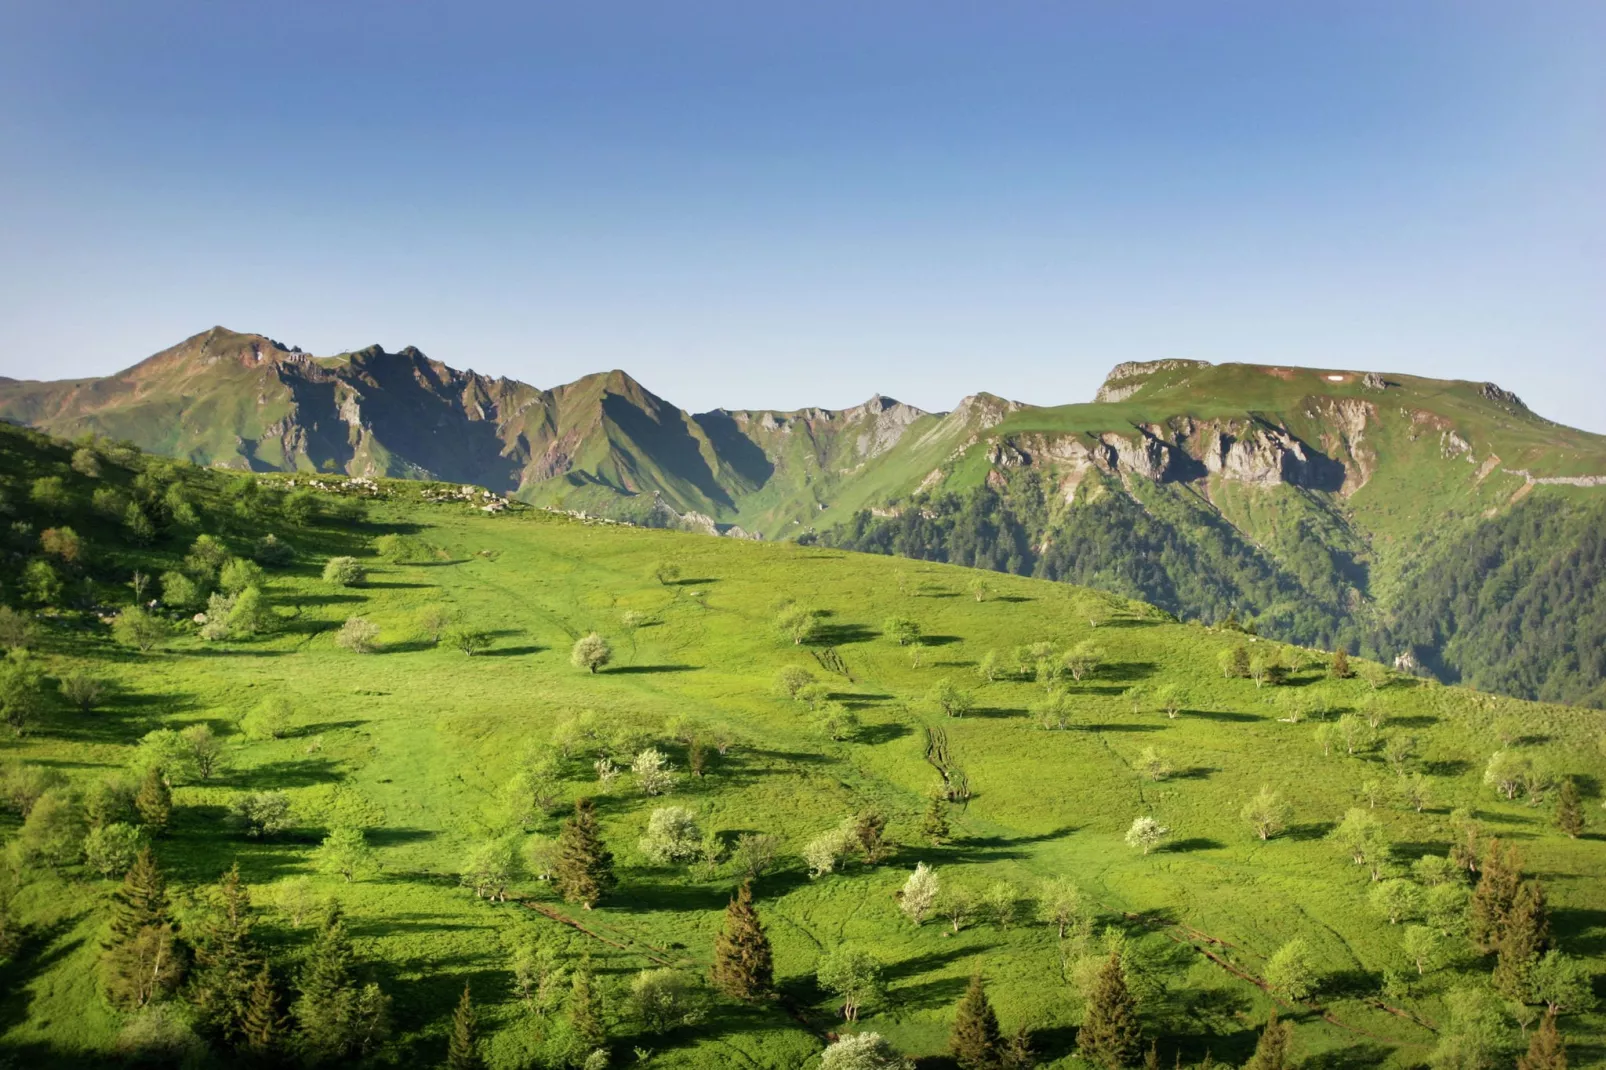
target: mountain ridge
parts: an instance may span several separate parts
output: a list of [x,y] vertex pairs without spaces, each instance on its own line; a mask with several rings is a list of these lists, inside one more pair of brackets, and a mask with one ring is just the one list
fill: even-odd
[[[1583,623],[1598,616],[1578,592],[1590,573],[1565,564],[1561,532],[1589,532],[1588,512],[1606,499],[1606,438],[1534,415],[1513,391],[1488,383],[1354,370],[1169,360],[1116,364],[1091,402],[1041,406],[978,392],[946,412],[930,412],[879,393],[849,408],[683,410],[617,368],[546,388],[449,366],[408,345],[394,354],[377,345],[327,357],[219,326],[103,379],[0,382],[0,417],[70,438],[96,433],[199,463],[256,471],[313,471],[473,483],[546,507],[716,534],[812,541],[1053,578],[1106,588],[1205,621],[1253,616],[1271,637],[1420,663],[1448,680],[1474,664],[1502,679],[1540,679],[1496,665],[1409,607],[1414,585],[1424,583],[1463,629],[1531,661],[1538,646],[1595,641],[1586,629],[1564,637],[1538,619],[1508,624],[1548,637],[1526,644],[1480,631],[1490,614],[1466,609],[1444,561],[1471,554],[1488,574],[1516,570],[1517,588],[1499,587],[1535,615],[1557,602],[1529,588],[1559,582]],[[1579,661],[1580,679],[1545,685],[1544,697],[1595,696],[1597,670]],[[1540,500],[1562,514],[1541,524],[1522,521],[1525,505]]]

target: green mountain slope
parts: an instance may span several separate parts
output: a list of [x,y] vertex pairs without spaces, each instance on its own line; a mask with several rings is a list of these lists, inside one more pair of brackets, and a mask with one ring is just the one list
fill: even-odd
[[[1516,694],[1600,701],[1601,665],[1588,652],[1606,618],[1588,599],[1602,577],[1598,558],[1586,558],[1553,582],[1545,569],[1507,570],[1500,589],[1534,604],[1546,582],[1552,607],[1563,583],[1569,608],[1545,628],[1546,638],[1518,640],[1475,606],[1448,614],[1454,592],[1422,587],[1430,561],[1447,562],[1434,576],[1464,568],[1481,584],[1489,557],[1472,552],[1490,525],[1510,524],[1524,555],[1548,560],[1575,547],[1606,500],[1606,438],[1546,422],[1496,386],[1338,371],[1166,362],[1118,367],[1092,404],[1015,411],[919,482],[906,478],[896,503],[822,525],[820,540],[838,546],[967,564],[1105,587],[1194,618],[1255,617],[1265,635],[1420,662],[1451,680],[1479,665],[1479,679]],[[1538,508],[1574,519],[1543,526],[1522,518]]]
[[[439,497],[439,483],[224,473],[108,447],[83,455],[33,432],[0,426],[1,598],[32,635],[3,663],[7,719],[31,695],[1,744],[0,1055],[41,1068],[247,1063],[203,1017],[205,986],[178,986],[149,1010],[111,1004],[104,980],[120,868],[83,853],[87,823],[124,825],[152,847],[184,942],[214,929],[218,878],[236,864],[252,905],[243,911],[296,1040],[323,902],[341,903],[353,938],[351,975],[389,998],[389,1025],[350,1066],[440,1066],[465,986],[478,1012],[480,1055],[493,1070],[573,1066],[571,971],[592,969],[610,1062],[689,1070],[816,1067],[829,1034],[867,1029],[939,1066],[967,979],[981,973],[1006,1035],[1030,1026],[1039,1066],[1073,1070],[1087,977],[1115,951],[1138,998],[1137,1025],[1165,1065],[1244,1065],[1271,1010],[1293,1023],[1293,1051],[1304,1067],[1413,1067],[1459,1055],[1450,1006],[1487,989],[1497,961],[1462,935],[1471,875],[1451,850],[1516,845],[1523,875],[1542,881],[1551,944],[1590,986],[1606,974],[1606,883],[1599,836],[1606,722],[1597,711],[1512,700],[1402,677],[1330,679],[1325,656],[1187,622],[1089,588],[815,547],[719,539],[582,521],[515,504],[495,515]],[[134,602],[133,572],[214,582],[200,536],[217,538],[221,557],[252,555],[269,532],[295,549],[254,576],[271,617],[259,632],[205,638],[191,606],[167,605],[163,580],[141,595],[174,633],[146,652],[114,641],[108,621]],[[717,931],[742,869],[741,836],[775,836],[775,856],[752,887],[773,950],[777,998],[739,1004],[707,985]],[[592,909],[564,901],[540,867],[576,798],[591,797],[619,884]],[[851,1026],[816,978],[825,958],[845,949],[874,955],[886,981]],[[1606,1015],[1574,993],[1561,1020],[1574,1065],[1592,1065],[1606,1048]],[[881,836],[810,876],[805,847],[870,813],[886,819]],[[165,828],[130,808],[118,785],[160,757],[173,800]],[[666,861],[642,848],[655,812],[670,806],[691,812],[696,853]],[[1301,940],[1315,991],[1293,1004],[1262,989],[1273,956]],[[1527,1041],[1491,995],[1493,1013],[1478,1034],[1480,1062],[1510,1066]],[[698,1013],[664,1022],[633,996],[654,970],[669,970]],[[919,863],[934,868],[946,896],[922,925],[903,915],[899,893]],[[1220,656],[1242,647],[1289,663],[1282,684],[1222,675]],[[951,827],[935,844],[924,823],[942,779],[930,756],[965,774],[969,797],[937,806]],[[668,793],[648,795],[628,767],[648,747],[666,756],[676,777]],[[1560,777],[1582,788],[1586,828],[1576,839],[1555,824]],[[1264,787],[1291,808],[1262,840],[1241,813]],[[594,674],[570,664],[574,640],[595,630],[612,644],[613,660]],[[438,614],[490,637],[475,657],[432,636]],[[798,644],[774,626],[786,603],[818,611],[816,634]],[[339,828],[368,849],[347,877],[319,846]],[[353,555],[370,573],[354,587],[321,578],[331,555]],[[817,711],[776,688],[783,669],[813,674]],[[1084,642],[1103,652],[1079,682],[1051,670]],[[1493,754],[1524,769],[1511,798],[1483,779]],[[154,527],[137,533],[108,508],[108,490],[149,511]],[[58,693],[61,680],[100,679],[104,694],[84,710]],[[237,815],[267,803],[284,806],[284,826],[253,831]],[[914,649],[883,633],[889,616],[915,621],[927,641]],[[65,580],[50,598],[21,581],[43,560]],[[1127,841],[1141,816],[1170,830],[1149,853]],[[356,618],[378,629],[367,651],[341,643]],[[486,860],[509,859],[498,896],[485,895]],[[945,683],[972,699],[962,717],[937,705]],[[1041,642],[1053,655],[1023,672],[1016,652]],[[1373,830],[1357,847],[1333,834],[1343,820]],[[214,741],[216,762],[202,773],[196,741]],[[64,526],[84,539],[70,561],[61,553]],[[679,565],[684,580],[660,581],[662,562]],[[1055,919],[1073,886],[1063,938]]]
[[[410,348],[392,355],[378,347],[317,359],[263,337],[213,329],[111,378],[60,383],[0,382],[0,416],[71,437],[97,433],[191,461],[259,471],[321,471],[476,483],[545,507],[709,533],[799,539],[1095,585],[1212,622],[1236,612],[1270,636],[1413,661],[1451,681],[1467,674],[1521,696],[1601,700],[1597,661],[1566,653],[1591,643],[1600,613],[1575,593],[1601,580],[1595,558],[1573,568],[1509,567],[1496,582],[1522,605],[1554,606],[1559,582],[1568,612],[1536,632],[1434,580],[1456,570],[1430,563],[1493,560],[1477,551],[1509,517],[1523,560],[1554,560],[1590,529],[1588,509],[1606,498],[1606,438],[1544,421],[1496,385],[1346,371],[1172,361],[1117,366],[1091,404],[1035,407],[981,393],[938,415],[878,396],[847,410],[685,412],[617,370],[547,389],[455,370]],[[1534,508],[1574,518],[1547,524],[1525,519]],[[1418,611],[1425,598],[1440,609],[1430,622]]]

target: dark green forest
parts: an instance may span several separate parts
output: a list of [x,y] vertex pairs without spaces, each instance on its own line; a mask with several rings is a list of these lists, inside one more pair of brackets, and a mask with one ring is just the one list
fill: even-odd
[[893,516],[858,512],[849,523],[817,535],[818,542],[839,548],[950,563],[1090,586],[1153,603],[1180,617],[1215,623],[1234,615],[1270,638],[1390,660],[1406,649],[1439,678],[1524,698],[1606,706],[1606,599],[1599,582],[1606,567],[1606,510],[1559,498],[1529,499],[1504,516],[1480,522],[1465,535],[1440,544],[1410,572],[1399,604],[1379,605],[1368,599],[1367,567],[1352,551],[1343,525],[1315,501],[1280,527],[1276,538],[1262,549],[1188,492],[1141,485],[1142,501],[1114,486],[1070,508],[1053,509],[1037,474],[1023,471],[1002,487],[982,486],[966,492],[914,496]]

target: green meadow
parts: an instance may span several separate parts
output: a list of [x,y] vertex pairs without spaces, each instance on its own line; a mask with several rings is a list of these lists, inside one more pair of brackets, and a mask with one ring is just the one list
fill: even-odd
[[[844,1024],[814,976],[822,957],[848,946],[882,960],[887,985],[856,1023],[922,1060],[944,1053],[955,1004],[973,973],[983,976],[1006,1035],[1030,1026],[1039,1066],[1078,1066],[1079,960],[1119,943],[1160,1061],[1244,1063],[1271,1008],[1293,1021],[1295,1054],[1306,1067],[1420,1066],[1449,1028],[1447,992],[1486,984],[1493,961],[1453,937],[1442,960],[1419,974],[1402,949],[1404,929],[1374,910],[1372,874],[1328,835],[1350,808],[1367,808],[1388,832],[1387,875],[1409,876],[1415,858],[1446,854],[1465,820],[1520,849],[1524,873],[1544,881],[1555,945],[1600,971],[1606,960],[1603,713],[1503,699],[1395,675],[1331,679],[1326,655],[1175,620],[1149,607],[1066,585],[883,557],[630,528],[523,508],[495,516],[389,484],[362,519],[282,533],[301,551],[293,565],[266,572],[274,630],[251,641],[203,641],[192,624],[149,653],[118,645],[92,615],[44,615],[36,655],[53,679],[84,670],[115,682],[115,695],[89,714],[54,705],[27,734],[0,743],[5,761],[53,768],[81,788],[128,767],[147,732],[206,724],[224,744],[221,769],[176,780],[172,824],[152,842],[186,931],[204,913],[212,885],[235,862],[256,906],[257,934],[289,991],[316,924],[291,909],[296,895],[338,898],[348,917],[362,971],[392,998],[392,1032],[375,1063],[432,1066],[444,1060],[452,1011],[467,983],[478,1009],[481,1052],[490,1067],[541,1066],[563,1028],[563,1006],[538,1014],[515,992],[511,955],[527,945],[597,970],[613,1066],[784,1068],[809,1065]],[[13,904],[24,937],[1,971],[0,1045],[19,1065],[105,1065],[127,1020],[103,996],[99,967],[114,881],[75,865],[22,865]],[[466,855],[494,835],[552,836],[578,796],[594,798],[620,883],[593,911],[563,902],[546,879],[520,873],[503,902],[478,897],[459,877]],[[780,837],[777,863],[753,883],[757,909],[773,946],[778,997],[750,1006],[704,991],[715,935],[739,877],[729,849],[751,832]],[[569,759],[553,811],[510,826],[503,785],[575,723],[666,752],[677,778],[667,795],[644,796],[629,771],[602,786],[586,753]],[[1591,828],[1575,839],[1557,830],[1554,786],[1508,800],[1483,782],[1492,753],[1516,750],[1581,787]],[[871,808],[887,817],[888,856],[811,878],[800,852],[812,839]],[[726,850],[708,864],[653,864],[637,848],[653,809],[686,806]],[[640,970],[671,967],[699,986],[700,1021],[651,1027],[632,1012],[628,986]],[[945,887],[1014,903],[1013,914],[979,906],[958,929],[941,915],[916,926],[899,911],[898,891],[922,861]],[[1046,687],[1013,667],[1017,648],[1097,646],[1094,671],[1062,682],[1062,725],[1043,726]],[[1306,941],[1319,980],[1310,1000],[1278,1000],[1258,985],[1270,956],[1294,937]],[[1032,899],[1053,878],[1074,880],[1094,918],[1091,940],[1061,942]],[[937,845],[921,829],[940,777],[926,752],[934,728],[971,791],[947,806],[951,835]],[[785,668],[807,669],[859,723],[832,734],[775,683]],[[231,803],[249,791],[283,791],[292,806],[288,830],[252,839],[227,820]],[[315,865],[317,844],[337,825],[363,828],[374,864],[350,882]],[[1561,1019],[1575,1066],[1606,1062],[1606,1016],[1581,1010]],[[1237,647],[1278,654],[1290,670],[1282,685],[1224,676],[1219,656]],[[490,634],[490,647],[472,656],[430,638],[422,622],[437,609]],[[1265,786],[1292,805],[1287,829],[1263,842],[1239,812]],[[270,697],[289,700],[291,723],[280,738],[251,738],[240,723]],[[593,631],[608,639],[614,658],[594,675],[570,664],[574,642]],[[320,578],[326,558],[350,553],[369,568],[365,584],[342,588]],[[774,624],[789,605],[818,611],[816,634],[797,644]],[[354,615],[379,627],[372,652],[341,648],[335,636]],[[1150,815],[1170,834],[1148,854],[1125,842],[1134,819]],[[1419,811],[1394,796],[1398,770],[1425,775],[1430,795]],[[1376,721],[1354,749],[1317,743],[1319,729]],[[972,709],[949,717],[931,697],[945,680],[970,693]],[[693,720],[708,748],[698,777],[676,721]],[[923,639],[904,646],[882,633],[890,617],[915,621]],[[1526,1045],[1515,1019],[1503,1024],[1504,1066]],[[404,564],[379,553],[384,534],[405,535]],[[1409,735],[1417,749],[1391,770],[1388,743]],[[180,539],[147,553],[174,566],[185,550]],[[977,672],[990,652],[1007,668],[991,682]],[[1174,718],[1156,700],[1166,686],[1178,688]],[[1145,757],[1170,767],[1151,778]]]

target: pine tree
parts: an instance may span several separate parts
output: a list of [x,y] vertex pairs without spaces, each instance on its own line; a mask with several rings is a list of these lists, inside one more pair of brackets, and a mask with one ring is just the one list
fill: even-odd
[[711,979],[716,988],[735,999],[754,1001],[769,995],[773,988],[773,963],[771,947],[753,903],[750,881],[744,881],[727,908],[722,929],[716,938]]
[[1351,672],[1347,652],[1341,648],[1334,652],[1330,665],[1329,671],[1331,676],[1336,679],[1347,679]]
[[968,987],[957,1007],[956,1016],[949,1041],[949,1049],[961,1070],[998,1070],[1002,1065],[1002,1037],[998,1021],[987,997],[979,974],[973,974]]
[[389,1002],[376,985],[360,986],[355,975],[356,960],[344,915],[338,903],[331,901],[317,935],[308,952],[298,979],[300,994],[293,1007],[300,1047],[311,1063],[343,1060],[368,1049],[384,1037]]
[[614,887],[613,856],[602,842],[592,800],[584,797],[576,800],[574,817],[564,823],[558,839],[558,858],[554,875],[556,884],[567,902],[580,904],[589,910]]
[[1506,915],[1510,910],[1520,884],[1520,859],[1514,846],[1502,852],[1500,841],[1492,837],[1487,843],[1479,880],[1470,899],[1468,918],[1468,938],[1480,951],[1489,952],[1497,947]]
[[162,873],[148,845],[139,854],[113,898],[112,920],[103,963],[103,978],[110,1000],[121,1006],[138,1008],[172,991],[182,978],[185,964],[184,948],[177,936],[177,923],[173,920]]
[[1508,999],[1526,1002],[1529,995],[1529,970],[1549,946],[1550,928],[1547,904],[1542,886],[1536,879],[1522,884],[1502,922],[1497,944],[1498,958],[1493,977],[1493,986]]
[[1517,1070],[1566,1070],[1567,1064],[1565,1041],[1557,1028],[1555,1012],[1550,1012],[1545,1015],[1539,1028],[1532,1034],[1526,1055],[1518,1057]]
[[447,1070],[480,1070],[484,1065],[478,1053],[477,1040],[477,1016],[472,1004],[469,986],[465,983],[465,988],[454,1013],[448,1049]]
[[570,1031],[587,1053],[602,1047],[606,1041],[606,1034],[589,958],[585,958],[575,970],[573,976],[568,1012]]
[[172,807],[172,797],[170,788],[161,770],[153,766],[147,770],[136,793],[134,802],[142,824],[154,832],[164,830],[169,823]]
[[1585,826],[1583,809],[1575,783],[1570,777],[1562,781],[1559,797],[1556,820],[1559,829],[1572,838],[1577,838],[1583,831]]
[[1107,1070],[1133,1066],[1138,1060],[1141,1048],[1141,1039],[1138,1027],[1136,1002],[1126,984],[1124,967],[1118,950],[1112,950],[1097,977],[1078,1036],[1078,1045],[1084,1057]]
[[280,1011],[279,996],[267,962],[263,960],[246,993],[245,1009],[241,1018],[239,1050],[257,1065],[271,1065],[282,1052],[285,1021]]
[[1245,1065],[1245,1070],[1285,1070],[1289,1065],[1289,1051],[1292,1029],[1291,1023],[1280,1022],[1274,1007],[1270,1013],[1251,1060]]
[[146,927],[169,925],[173,923],[164,877],[149,845],[141,849],[118,890],[112,894],[113,902],[110,946],[131,939]]
[[1022,1024],[1011,1037],[1002,1056],[1002,1064],[1005,1070],[1030,1070],[1037,1065],[1035,1052],[1032,1047],[1032,1029],[1028,1026]]
[[942,845],[951,835],[947,800],[939,793],[933,793],[922,819],[921,833],[929,839],[933,845]]
[[245,1020],[255,976],[258,972],[258,956],[251,934],[253,924],[249,892],[241,882],[237,863],[220,879],[212,912],[197,932],[195,955],[196,974],[192,997],[204,1022],[230,1045],[238,1045],[244,1038]]

